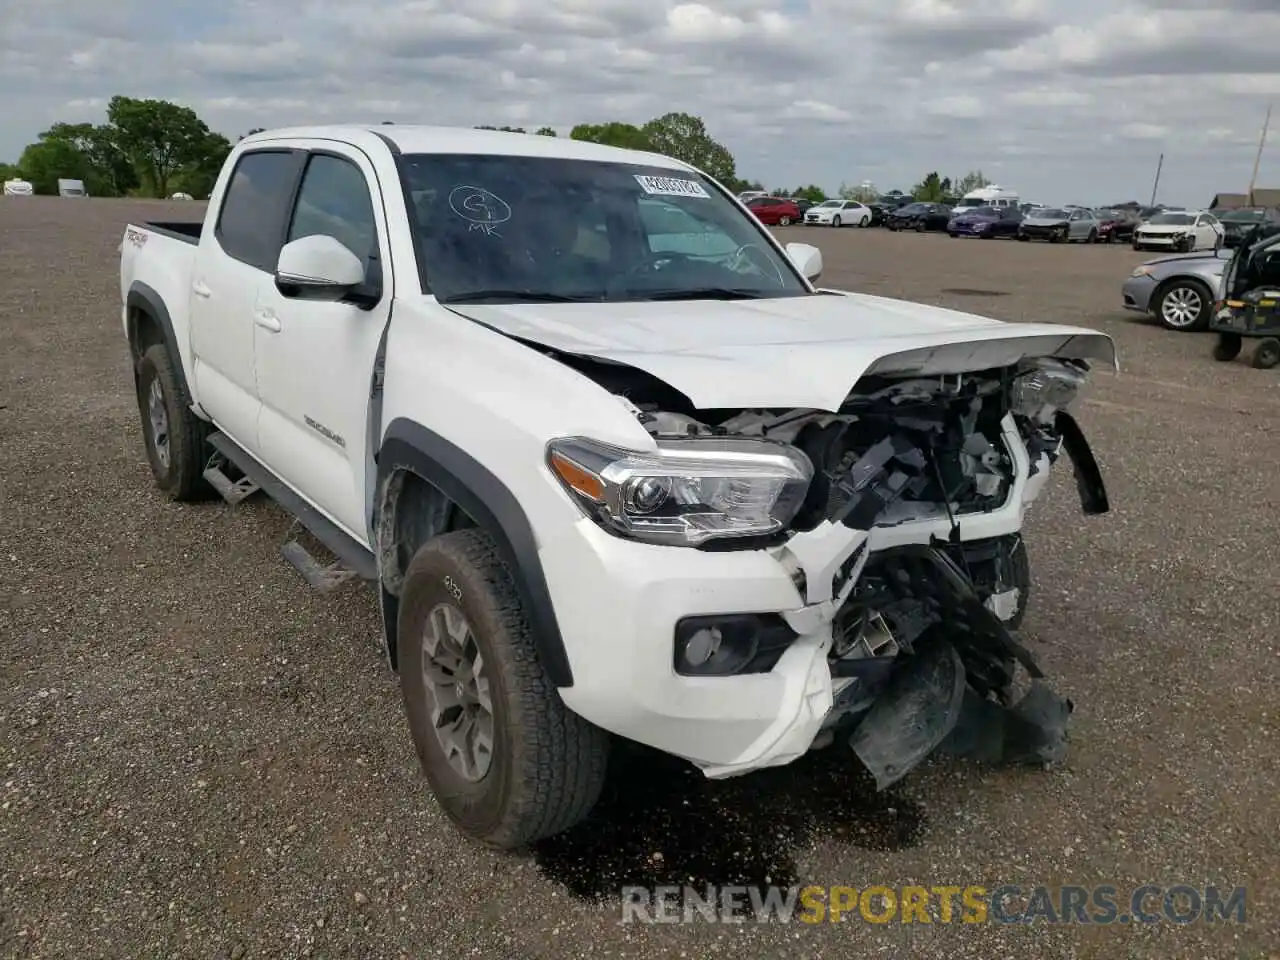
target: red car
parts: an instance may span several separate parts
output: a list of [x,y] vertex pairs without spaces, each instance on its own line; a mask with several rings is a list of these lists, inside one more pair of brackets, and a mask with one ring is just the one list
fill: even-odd
[[746,206],[756,217],[760,222],[766,225],[778,225],[785,226],[795,223],[799,223],[802,219],[801,213],[796,203],[789,199],[770,197],[757,197],[747,202]]

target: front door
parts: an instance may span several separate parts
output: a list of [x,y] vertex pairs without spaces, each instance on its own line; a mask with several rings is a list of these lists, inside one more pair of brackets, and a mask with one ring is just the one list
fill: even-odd
[[256,365],[260,400],[259,435],[265,464],[360,542],[368,544],[369,458],[368,434],[372,378],[376,355],[392,307],[391,270],[386,266],[387,230],[377,178],[368,157],[357,148],[317,142],[309,154],[284,241],[320,234],[337,239],[366,263],[367,291],[376,291],[376,304],[286,298],[272,281],[262,287],[254,330]]
[[288,203],[305,155],[298,151],[275,149],[247,151],[240,156],[223,193],[220,211],[213,229],[202,234],[192,273],[189,307],[195,387],[202,406],[222,431],[247,450],[257,453],[259,405],[255,374],[253,317],[261,287],[273,276]]

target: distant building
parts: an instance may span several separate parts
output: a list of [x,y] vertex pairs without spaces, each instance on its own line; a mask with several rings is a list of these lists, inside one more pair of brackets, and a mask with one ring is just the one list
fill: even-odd
[[1221,193],[1215,195],[1211,205],[1211,209],[1220,210],[1229,210],[1252,207],[1280,208],[1280,189],[1255,188],[1251,199],[1248,193]]

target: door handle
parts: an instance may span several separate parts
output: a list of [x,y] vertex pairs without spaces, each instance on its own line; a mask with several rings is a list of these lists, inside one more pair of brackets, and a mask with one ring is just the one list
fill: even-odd
[[196,281],[192,287],[192,291],[196,296],[207,299],[212,295],[211,289],[201,281]]
[[270,332],[280,332],[282,328],[281,322],[274,312],[270,310],[265,309],[255,311],[254,316],[254,321],[260,327]]

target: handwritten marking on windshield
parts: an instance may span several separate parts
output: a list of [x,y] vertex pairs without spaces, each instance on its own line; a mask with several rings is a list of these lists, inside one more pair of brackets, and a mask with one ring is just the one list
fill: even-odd
[[458,185],[450,192],[449,203],[451,210],[458,216],[471,223],[470,229],[480,231],[487,235],[498,236],[497,227],[511,219],[512,211],[508,203],[492,192],[480,187],[469,185]]

